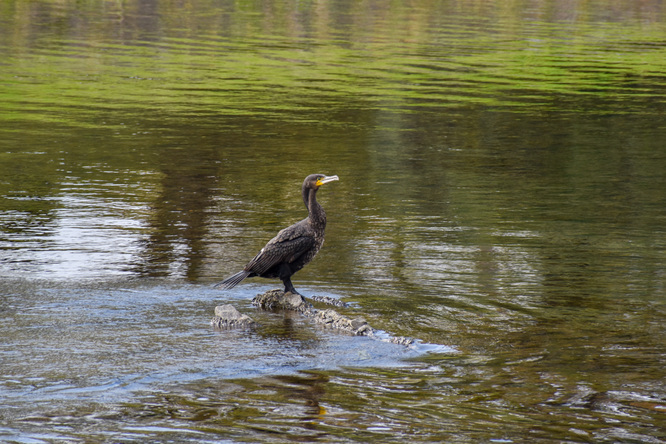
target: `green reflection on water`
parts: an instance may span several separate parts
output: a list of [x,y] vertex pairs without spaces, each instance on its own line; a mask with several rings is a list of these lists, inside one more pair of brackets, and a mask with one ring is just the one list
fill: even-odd
[[[580,111],[579,96],[586,97],[586,112],[592,102],[597,112],[621,113],[656,95],[662,106],[666,55],[660,38],[666,31],[659,15],[640,20],[633,11],[623,11],[619,22],[602,22],[589,10],[574,11],[558,18],[557,11],[524,12],[517,6],[500,3],[482,12],[498,14],[487,18],[457,4],[423,5],[422,9],[407,7],[382,7],[370,17],[370,26],[363,26],[355,8],[347,12],[352,23],[346,25],[342,18],[328,18],[340,5],[324,4],[321,12],[315,4],[305,4],[302,11],[284,5],[253,14],[236,7],[207,9],[208,13],[200,15],[198,2],[183,11],[168,3],[157,3],[144,12],[139,4],[115,5],[113,13],[99,3],[91,3],[86,19],[65,27],[62,20],[74,11],[74,3],[9,3],[6,7],[6,23],[0,116],[8,122],[38,122],[96,128],[102,124],[112,129],[146,115],[153,115],[155,127],[160,119],[193,115],[262,116],[273,119],[336,123],[329,113],[336,108],[402,109],[412,107],[456,107],[470,104],[519,108],[529,112],[548,109]],[[186,26],[172,19],[187,16]]]

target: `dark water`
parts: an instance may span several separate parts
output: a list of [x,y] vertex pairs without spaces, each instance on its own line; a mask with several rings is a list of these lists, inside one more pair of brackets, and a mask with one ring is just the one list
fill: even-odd
[[[666,10],[660,2],[453,2],[182,2],[153,0],[119,2],[7,1],[0,8],[0,442],[292,442],[666,442],[666,64]],[[300,316],[257,311],[248,303],[255,294],[278,284],[254,279],[224,294],[210,285],[239,269],[277,230],[304,217],[299,185],[313,171],[341,176],[318,193],[329,216],[326,243],[315,261],[294,277],[295,286],[306,295],[328,295],[353,303],[347,314],[362,315],[375,327],[422,341],[411,348],[323,329]],[[207,325],[216,304],[231,303],[261,323],[257,330],[220,332]]]

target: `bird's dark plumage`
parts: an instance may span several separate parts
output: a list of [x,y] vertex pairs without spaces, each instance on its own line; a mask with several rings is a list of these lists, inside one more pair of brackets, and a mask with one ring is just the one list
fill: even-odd
[[312,260],[323,244],[326,221],[326,215],[323,209],[316,199],[316,192],[321,185],[333,181],[338,180],[338,176],[326,176],[322,174],[312,174],[305,178],[302,188],[303,199],[308,211],[308,217],[282,230],[245,266],[243,270],[229,277],[215,286],[225,289],[231,289],[247,277],[280,278],[284,284],[286,292],[298,294],[291,282],[291,276]]

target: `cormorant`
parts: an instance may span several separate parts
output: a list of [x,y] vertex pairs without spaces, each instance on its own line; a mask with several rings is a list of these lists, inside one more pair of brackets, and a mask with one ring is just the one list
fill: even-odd
[[312,260],[323,244],[326,221],[326,215],[323,208],[316,200],[316,193],[321,185],[334,181],[339,180],[338,176],[328,176],[321,174],[311,174],[305,178],[302,187],[303,200],[308,210],[308,217],[282,230],[262,248],[260,252],[245,266],[243,270],[229,277],[214,286],[226,289],[231,289],[247,277],[279,278],[284,283],[285,293],[299,294],[295,289],[291,281],[291,276]]

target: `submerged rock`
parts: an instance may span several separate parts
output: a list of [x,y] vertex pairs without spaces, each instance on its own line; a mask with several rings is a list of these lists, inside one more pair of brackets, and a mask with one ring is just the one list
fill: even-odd
[[312,301],[323,303],[329,305],[338,307],[345,308],[349,307],[349,304],[334,298],[326,296],[312,296],[310,299],[314,300]]
[[398,336],[396,337],[391,337],[387,339],[387,342],[393,343],[406,346],[410,346],[415,344],[416,343],[415,339],[402,336]]
[[323,324],[327,326],[351,332],[355,335],[365,336],[370,335],[374,332],[373,328],[369,326],[365,319],[359,317],[354,319],[341,315],[331,308],[326,310],[316,312],[314,318],[316,322]]
[[240,313],[234,306],[226,304],[228,305],[218,306],[215,307],[215,315],[210,323],[213,327],[221,329],[240,328],[251,328],[256,326],[257,324],[254,320],[247,315]]
[[[254,297],[252,302],[254,305],[267,310],[293,310],[313,319],[318,324],[328,327],[346,331],[354,335],[363,336],[375,336],[375,330],[361,317],[350,318],[350,317],[343,315],[332,309],[319,310],[315,308],[301,296],[290,293],[286,293],[280,290],[270,290],[262,294],[259,294]],[[415,343],[414,339],[402,337],[387,337],[383,334],[378,339],[385,341],[407,346],[411,346]],[[316,301],[347,308],[348,304],[333,298],[319,296],[311,298]]]

